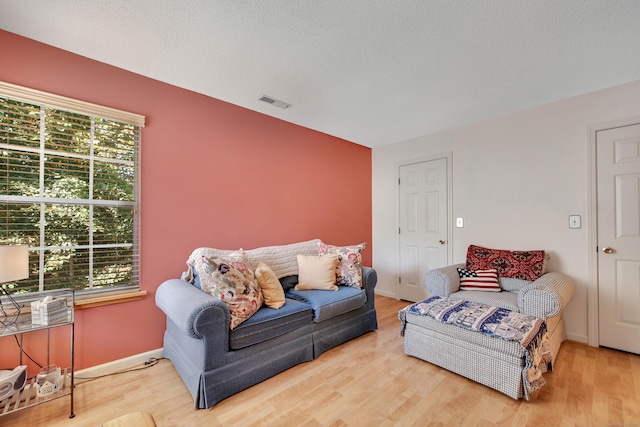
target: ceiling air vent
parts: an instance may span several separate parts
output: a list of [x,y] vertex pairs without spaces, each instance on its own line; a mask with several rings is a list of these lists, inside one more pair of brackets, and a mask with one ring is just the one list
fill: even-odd
[[282,101],[281,101],[267,95],[262,95],[257,99],[259,100],[273,105],[280,108],[285,109],[290,107],[293,105]]

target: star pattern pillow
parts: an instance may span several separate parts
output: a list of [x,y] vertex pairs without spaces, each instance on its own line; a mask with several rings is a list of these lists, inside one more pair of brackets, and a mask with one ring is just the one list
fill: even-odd
[[460,289],[466,291],[473,290],[491,292],[501,292],[501,289],[499,285],[497,272],[495,269],[479,270],[470,270],[459,268],[457,268],[458,274],[460,278]]

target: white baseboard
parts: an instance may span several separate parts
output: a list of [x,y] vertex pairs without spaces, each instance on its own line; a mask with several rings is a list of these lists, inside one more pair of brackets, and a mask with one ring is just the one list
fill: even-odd
[[163,348],[158,349],[134,355],[128,357],[103,364],[80,370],[75,372],[75,383],[78,384],[84,381],[97,377],[110,374],[132,368],[143,364],[152,358],[161,358],[163,354]]
[[390,292],[380,291],[375,290],[374,293],[375,295],[379,295],[387,297],[396,299],[396,297],[395,293]]
[[587,344],[588,342],[588,337],[584,335],[578,335],[567,333],[567,339],[574,341],[583,343]]

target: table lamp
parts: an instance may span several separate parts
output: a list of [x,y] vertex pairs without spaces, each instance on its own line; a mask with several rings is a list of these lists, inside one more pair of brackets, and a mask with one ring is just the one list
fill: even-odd
[[[28,278],[29,274],[28,264],[29,258],[27,245],[10,245],[8,246],[0,246],[0,284],[24,279]],[[0,285],[0,324],[7,326],[15,322],[19,316],[21,308],[5,288],[4,286]],[[3,303],[8,303],[8,307]]]

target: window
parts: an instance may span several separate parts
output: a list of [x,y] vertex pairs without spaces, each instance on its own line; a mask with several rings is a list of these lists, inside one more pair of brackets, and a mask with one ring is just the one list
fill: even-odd
[[138,194],[140,129],[144,124],[144,117],[0,82],[0,244],[28,244],[30,278],[11,284],[4,284],[15,294],[62,288],[73,288],[85,292],[139,288],[139,247]]

